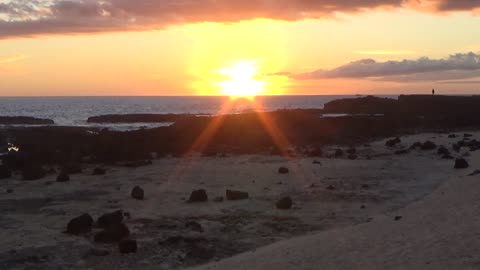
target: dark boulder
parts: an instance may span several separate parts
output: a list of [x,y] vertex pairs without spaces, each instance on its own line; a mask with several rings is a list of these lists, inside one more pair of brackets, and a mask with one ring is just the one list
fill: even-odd
[[434,143],[430,141],[427,141],[423,143],[421,147],[422,150],[433,150],[437,148],[437,145]]
[[93,170],[93,175],[104,175],[106,174],[106,170],[103,168],[98,167]]
[[90,232],[92,228],[93,222],[94,222],[92,217],[88,214],[84,214],[80,216],[75,218],[74,218],[67,223],[67,228],[66,233],[74,235],[78,235]]
[[46,176],[46,172],[44,168],[40,166],[34,165],[23,167],[22,174],[23,179],[29,181],[38,180]]
[[188,202],[192,203],[197,202],[204,202],[208,201],[208,197],[206,191],[207,190],[202,189],[193,191],[192,192],[189,198]]
[[4,165],[0,165],[0,179],[3,179],[10,178],[12,174],[11,169]]
[[281,174],[287,174],[289,173],[289,169],[286,167],[281,167],[278,169],[278,173]]
[[137,251],[137,242],[136,240],[128,239],[124,239],[119,242],[119,250],[121,254],[136,253]]
[[385,145],[389,147],[393,147],[400,143],[401,143],[401,139],[398,137],[396,137],[396,138],[388,140]]
[[128,237],[130,235],[130,231],[127,226],[123,223],[119,223],[121,224],[114,224],[95,234],[94,239],[95,242],[100,243],[112,243],[117,242]]
[[124,217],[123,210],[117,210],[117,211],[109,213],[107,213],[99,217],[97,221],[97,226],[103,228],[108,228],[122,223]]
[[65,172],[62,171],[57,177],[56,180],[58,182],[66,182],[70,181],[70,179],[69,175]]
[[144,198],[144,191],[141,187],[137,186],[136,186],[132,189],[131,193],[131,197],[138,200],[143,200]]
[[227,200],[242,200],[247,199],[249,198],[249,194],[247,192],[237,191],[230,190],[226,190],[226,196]]
[[440,155],[450,155],[450,151],[445,147],[444,146],[440,146],[438,149],[437,154]]
[[464,159],[456,159],[454,167],[456,169],[465,169],[469,167],[469,166],[468,162]]
[[276,202],[276,204],[275,204],[278,209],[286,210],[287,209],[291,209],[293,202],[291,198],[289,197],[285,197]]

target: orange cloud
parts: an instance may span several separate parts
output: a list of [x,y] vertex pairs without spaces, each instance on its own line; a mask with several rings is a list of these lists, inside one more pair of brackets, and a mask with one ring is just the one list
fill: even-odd
[[12,63],[24,60],[26,57],[23,55],[16,55],[18,56],[1,57],[0,58],[0,64],[3,64]]

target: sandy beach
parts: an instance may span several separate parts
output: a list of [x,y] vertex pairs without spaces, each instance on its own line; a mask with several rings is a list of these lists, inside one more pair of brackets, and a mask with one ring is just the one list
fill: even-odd
[[[348,151],[346,147],[330,146],[325,148],[323,157],[315,158],[292,155],[288,158],[264,155],[236,155],[221,157],[204,157],[197,155],[186,158],[164,158],[154,160],[152,165],[135,168],[116,166],[106,167],[106,175],[92,176],[93,167],[85,166],[82,173],[72,175],[67,183],[56,182],[56,173],[34,182],[22,181],[18,175],[0,182],[1,198],[0,265],[3,269],[179,269],[207,264],[200,269],[328,269],[475,269],[479,262],[474,252],[478,246],[475,230],[478,224],[476,200],[478,176],[467,176],[477,168],[480,156],[463,148],[455,157],[466,156],[471,168],[463,170],[453,170],[454,160],[442,159],[435,150],[413,150],[400,156],[396,151],[409,148],[414,142],[430,141],[448,147],[464,135],[458,131],[456,139],[448,138],[448,134],[426,133],[401,137],[401,143],[393,148],[385,146],[386,139],[355,147],[356,159],[333,157],[338,148]],[[93,237],[98,228],[83,236],[73,236],[63,233],[69,220],[86,212],[96,220],[99,215],[122,209],[132,237],[138,241],[137,254],[120,255],[116,244],[94,244]],[[190,193],[198,189],[206,189],[209,200],[203,203],[187,203]],[[248,192],[248,200],[226,201],[226,189]],[[293,209],[281,210],[276,208],[275,203],[287,195],[293,200]],[[135,200],[129,195],[134,186],[140,186],[145,192],[145,200]],[[278,174],[281,166],[289,168],[289,174]],[[477,139],[480,133],[469,132]]]

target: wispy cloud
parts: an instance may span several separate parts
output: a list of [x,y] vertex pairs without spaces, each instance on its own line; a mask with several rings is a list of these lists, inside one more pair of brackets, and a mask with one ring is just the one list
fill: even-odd
[[438,81],[464,79],[480,77],[480,54],[471,53],[462,53],[451,55],[442,59],[431,59],[427,57],[423,57],[412,60],[390,61],[380,62],[373,59],[364,59],[351,62],[332,69],[320,69],[309,72],[301,73],[290,75],[293,79],[306,80],[343,78],[358,79],[367,79],[387,81],[397,81],[401,82],[412,81]]
[[367,55],[402,55],[415,54],[415,51],[411,50],[362,50],[358,51],[355,51],[356,54]]
[[331,17],[338,13],[349,13],[364,12],[368,10],[382,8],[406,8],[424,10],[429,12],[472,11],[480,8],[480,0],[328,0],[244,0],[240,1],[224,0],[197,0],[185,1],[163,0],[19,0],[5,0],[0,3],[0,38],[58,34],[143,30],[160,29],[168,25],[202,22],[234,22],[259,18],[282,20],[296,20]]
[[0,57],[0,64],[4,64],[18,62],[23,60],[27,58],[23,55],[18,55],[16,56]]

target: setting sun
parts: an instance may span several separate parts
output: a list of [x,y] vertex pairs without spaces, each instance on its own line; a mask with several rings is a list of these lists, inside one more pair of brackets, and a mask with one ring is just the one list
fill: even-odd
[[241,61],[229,67],[218,70],[219,73],[222,77],[222,81],[218,82],[218,86],[220,87],[222,94],[232,97],[252,97],[261,94],[264,90],[266,82],[262,81],[257,78],[259,76],[258,71],[258,66],[256,65],[256,61]]

